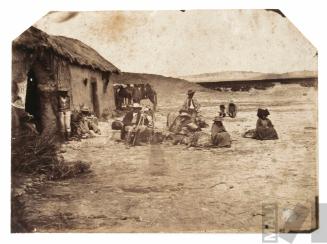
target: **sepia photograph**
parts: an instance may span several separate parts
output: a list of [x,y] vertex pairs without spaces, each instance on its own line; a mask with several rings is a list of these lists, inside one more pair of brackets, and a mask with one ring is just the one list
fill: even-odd
[[11,233],[17,233],[236,233],[309,233],[319,229],[318,148],[318,50],[280,9],[212,9],[208,10],[105,11],[87,11],[75,12],[53,11],[46,14],[12,41],[11,122]]

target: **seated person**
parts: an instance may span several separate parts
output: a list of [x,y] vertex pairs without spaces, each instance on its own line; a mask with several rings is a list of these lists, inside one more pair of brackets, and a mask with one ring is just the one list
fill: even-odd
[[147,114],[141,112],[142,108],[141,104],[135,103],[134,103],[132,107],[132,110],[127,113],[123,119],[123,127],[121,131],[121,138],[123,141],[124,139],[127,144],[132,144],[134,145],[139,143],[140,142],[149,142],[150,137],[153,130],[153,129],[150,128],[151,124],[150,119]]
[[220,117],[215,117],[213,121],[214,121],[211,130],[211,141],[214,146],[221,147],[230,147],[231,145],[231,139],[229,134],[226,130],[222,122],[222,118]]
[[96,124],[94,120],[88,107],[84,106],[83,106],[80,111],[77,121],[76,126],[76,133],[79,137],[84,138],[94,137],[98,134],[101,134],[100,130]]
[[221,104],[220,106],[219,117],[225,117],[226,116],[225,109],[225,105]]
[[271,121],[267,118],[270,114],[268,110],[269,109],[261,109],[259,108],[257,112],[258,119],[256,124],[256,128],[254,132],[253,138],[255,139],[262,140],[273,140],[278,139],[278,136],[276,131]]
[[97,123],[96,122],[96,117],[93,115],[85,117],[87,118],[88,126],[90,130],[99,135],[101,135],[101,132],[99,128]]
[[237,111],[237,107],[235,103],[233,101],[230,101],[229,105],[228,103],[228,113],[227,111],[228,115],[232,118],[235,118],[236,116]]
[[171,125],[168,130],[173,133],[175,134],[179,133],[182,129],[182,128],[187,126],[187,125],[192,123],[192,118],[190,114],[185,110],[183,110],[183,109],[179,111],[179,115],[176,117],[174,121]]
[[188,145],[190,140],[189,138],[190,134],[189,129],[186,127],[182,127],[180,131],[176,134],[173,137],[173,145],[183,144]]
[[154,115],[152,109],[147,106],[146,106],[143,111],[144,113],[144,114],[147,124],[148,127],[154,128]]

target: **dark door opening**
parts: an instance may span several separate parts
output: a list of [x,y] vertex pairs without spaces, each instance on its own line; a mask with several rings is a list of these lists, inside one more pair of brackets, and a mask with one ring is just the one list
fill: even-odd
[[40,132],[42,131],[41,116],[41,112],[40,95],[37,88],[37,81],[34,74],[33,70],[28,71],[27,80],[26,96],[25,105],[25,111],[33,115],[33,121],[36,125],[36,129]]
[[97,83],[96,81],[92,81],[91,84],[91,98],[93,106],[93,110],[95,114],[99,119],[100,116],[100,112],[98,96],[97,89]]

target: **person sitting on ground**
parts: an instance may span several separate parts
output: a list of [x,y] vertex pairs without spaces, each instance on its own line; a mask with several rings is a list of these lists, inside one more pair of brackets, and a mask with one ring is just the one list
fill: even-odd
[[173,145],[184,144],[184,145],[188,145],[190,141],[190,138],[191,134],[187,127],[182,127],[182,128],[178,133],[173,136]]
[[232,99],[228,105],[228,113],[227,111],[228,115],[232,118],[235,118],[236,116],[237,111],[237,107],[235,103],[234,103]]
[[143,109],[144,115],[146,118],[146,122],[148,123],[147,126],[153,128],[154,128],[154,114],[152,110],[149,106],[147,106]]
[[273,140],[278,139],[278,135],[271,121],[267,118],[270,114],[268,110],[269,109],[263,109],[259,108],[257,112],[258,119],[256,124],[256,128],[253,137],[254,139],[263,140]]
[[213,124],[211,130],[211,140],[213,145],[219,147],[230,147],[231,145],[231,139],[229,134],[226,130],[223,124],[223,119],[220,117],[218,116],[213,119]]
[[134,145],[142,145],[142,143],[150,143],[153,137],[154,133],[154,129],[155,129],[154,125],[154,121],[153,112],[149,107],[145,107],[141,112],[141,122],[138,127],[135,131],[135,137],[133,141],[134,143]]
[[170,133],[171,132],[175,134],[179,133],[182,129],[182,128],[187,126],[187,125],[192,123],[192,119],[190,114],[185,110],[181,109],[179,112],[179,114],[175,119],[174,121],[168,129]]
[[151,123],[149,118],[146,114],[142,112],[142,107],[139,103],[134,103],[132,107],[132,110],[127,113],[123,119],[123,127],[121,131],[121,140],[125,140],[126,144],[138,145],[142,142],[149,142],[150,140],[151,133],[153,132],[153,128],[151,128]]
[[129,143],[131,139],[131,134],[136,125],[140,122],[141,114],[141,109],[142,109],[141,105],[137,103],[133,103],[131,110],[128,112],[126,114],[123,119],[123,127],[121,130],[121,139],[124,140]]
[[226,117],[225,109],[225,105],[223,104],[220,105],[219,117]]
[[86,115],[86,117],[88,124],[89,129],[95,133],[99,135],[101,135],[101,132],[98,126],[98,118],[93,114],[89,111]]
[[192,121],[191,115],[184,110],[180,110],[180,114],[178,115],[173,123],[169,129],[170,133],[171,131],[173,133],[168,136],[168,139],[172,139],[174,145],[180,144],[184,144],[189,145],[190,139],[194,133],[195,133],[201,130],[199,126]]
[[80,138],[88,138],[97,136],[97,134],[101,134],[100,130],[94,121],[93,121],[89,108],[85,106],[83,106],[80,111],[80,112],[77,124],[76,133]]

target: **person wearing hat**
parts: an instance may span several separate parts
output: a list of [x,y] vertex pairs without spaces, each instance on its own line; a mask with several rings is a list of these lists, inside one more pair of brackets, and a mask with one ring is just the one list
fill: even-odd
[[80,112],[78,116],[77,121],[72,123],[74,130],[73,130],[79,138],[81,138],[85,139],[90,137],[94,137],[101,134],[101,132],[97,124],[97,118],[93,115],[91,113],[90,109],[85,105],[84,105],[80,108]]
[[[85,105],[83,105],[80,109],[80,113],[78,114],[78,118],[76,124],[76,133],[78,137],[83,138],[88,138],[91,134],[88,124],[87,116],[88,117],[90,113],[90,112],[89,108]],[[75,125],[75,123],[72,124]]]
[[127,112],[123,119],[123,127],[121,130],[121,139],[124,140],[125,140],[125,142],[129,144],[131,141],[132,134],[134,129],[140,124],[141,120],[141,114],[142,106],[138,103],[133,103],[132,108],[129,112]]
[[188,124],[192,123],[192,119],[191,115],[186,111],[188,110],[181,109],[179,112],[179,114],[171,125],[168,130],[173,133],[175,134],[179,133],[182,129],[183,127],[187,127]]
[[123,119],[123,122],[125,126],[127,126],[134,125],[138,123],[141,115],[142,106],[138,103],[133,103],[132,108],[129,112],[127,112]]
[[58,114],[60,125],[60,129],[61,135],[63,139],[67,140],[70,138],[71,134],[71,117],[70,102],[70,98],[68,94],[69,89],[67,88],[60,88],[58,91]]
[[223,118],[218,116],[213,119],[213,124],[211,130],[211,141],[214,146],[221,147],[230,147],[231,145],[231,139],[229,134],[226,130],[223,124]]
[[258,119],[256,124],[256,128],[253,137],[254,139],[263,140],[273,140],[278,139],[278,135],[271,121],[267,118],[270,114],[268,110],[269,109],[263,109],[259,108],[257,111],[257,115]]
[[90,109],[86,106],[83,106],[82,110],[81,108],[82,116],[84,117],[88,127],[90,131],[91,132],[89,132],[92,137],[95,137],[98,133],[100,136],[101,132],[98,126],[98,122],[97,117],[92,114]]
[[152,109],[148,106],[146,106],[143,110],[146,122],[147,123],[149,127],[153,128],[154,126],[154,115]]
[[191,89],[187,91],[187,97],[183,104],[182,109],[188,111],[186,112],[190,113],[193,118],[195,118],[199,112],[200,106],[199,102],[194,97],[195,91]]

